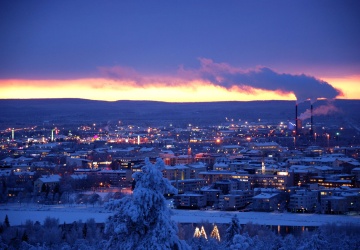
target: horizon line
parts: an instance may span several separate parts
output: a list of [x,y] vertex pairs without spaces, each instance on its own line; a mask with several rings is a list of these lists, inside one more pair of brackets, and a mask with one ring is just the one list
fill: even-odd
[[[175,101],[169,102],[171,101],[149,100],[145,100],[147,99],[141,100],[122,99],[116,100],[93,99],[89,99],[78,97],[58,97],[54,98],[51,97],[47,98],[0,98],[0,101],[19,101],[42,100],[74,100],[95,101],[112,103],[124,101],[125,102],[147,102],[170,103],[216,103],[243,102],[299,102],[296,100],[281,100],[277,99],[267,100],[266,99],[260,100],[262,99],[256,100],[235,100],[213,101]],[[330,100],[326,99],[320,99],[316,101],[340,101],[338,100],[345,101],[360,101],[360,99],[335,98]],[[306,100],[301,102],[300,103],[306,102],[310,102],[310,100]]]

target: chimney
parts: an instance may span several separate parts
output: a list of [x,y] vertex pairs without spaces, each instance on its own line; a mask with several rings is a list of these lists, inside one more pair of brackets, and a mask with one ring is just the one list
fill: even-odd
[[313,106],[311,103],[311,119],[310,124],[311,122],[310,127],[311,125],[310,130],[310,135],[313,135]]
[[296,102],[295,117],[295,137],[298,133],[298,105]]

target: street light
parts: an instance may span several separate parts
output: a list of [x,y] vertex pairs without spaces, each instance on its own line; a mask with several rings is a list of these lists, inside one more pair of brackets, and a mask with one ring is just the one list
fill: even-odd
[[326,134],[327,140],[327,147],[329,147],[329,139],[330,135],[328,133]]

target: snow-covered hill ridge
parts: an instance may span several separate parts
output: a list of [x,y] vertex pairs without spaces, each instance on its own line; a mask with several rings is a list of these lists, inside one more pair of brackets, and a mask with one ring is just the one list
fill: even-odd
[[[318,226],[329,223],[354,223],[360,225],[360,215],[334,215],[312,214],[277,213],[249,212],[243,212],[215,211],[209,210],[205,211],[193,210],[182,210],[172,209],[172,214],[171,218],[176,222],[183,223],[196,223],[204,221],[208,221],[211,223],[230,223],[232,215],[236,214],[241,224],[245,224],[251,222],[255,224],[266,225],[307,226]],[[95,206],[96,207],[88,206],[44,206],[40,207],[35,205],[7,205],[0,205],[0,221],[4,221],[5,216],[8,215],[11,225],[19,225],[24,224],[26,220],[30,220],[42,222],[48,217],[58,218],[60,223],[71,223],[78,220],[85,221],[90,218],[94,218],[97,223],[104,223],[108,217],[114,213],[106,211],[103,207]]]

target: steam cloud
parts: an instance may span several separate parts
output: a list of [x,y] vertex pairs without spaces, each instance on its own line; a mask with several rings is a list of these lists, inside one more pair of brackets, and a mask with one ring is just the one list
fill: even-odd
[[181,66],[176,76],[144,76],[140,74],[133,69],[119,66],[111,67],[99,67],[99,71],[107,77],[114,79],[124,80],[133,82],[133,86],[143,87],[156,85],[167,86],[174,86],[183,85],[192,80],[202,80],[227,89],[249,93],[254,92],[254,89],[259,89],[277,92],[279,94],[286,94],[293,93],[299,103],[309,99],[313,102],[320,98],[331,99],[343,95],[341,91],[335,88],[328,83],[314,77],[303,74],[299,75],[295,75],[282,73],[278,73],[271,69],[266,67],[259,67],[255,69],[245,70],[235,67],[225,63],[215,63],[210,59],[200,58],[200,68],[196,69],[185,69]]
[[[328,105],[322,105],[314,109],[313,110],[313,114],[314,116],[325,115],[336,113],[340,111],[338,108],[333,105],[329,103]],[[298,117],[301,120],[309,119],[311,116],[311,111],[312,110],[308,109]]]
[[303,74],[299,75],[285,74],[278,73],[267,67],[260,67],[254,70],[247,70],[247,71],[236,68],[224,63],[215,63],[209,59],[200,59],[201,65],[201,69],[198,71],[201,77],[226,88],[236,87],[246,91],[246,88],[250,87],[260,89],[288,93],[292,93],[295,95],[298,102],[302,102],[309,99],[314,102],[319,98],[333,99],[343,93],[341,91],[335,88],[328,83],[314,77]]

